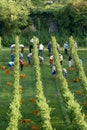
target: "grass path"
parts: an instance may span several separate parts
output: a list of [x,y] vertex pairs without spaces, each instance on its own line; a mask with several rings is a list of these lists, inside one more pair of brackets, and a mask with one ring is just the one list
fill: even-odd
[[61,96],[60,91],[57,84],[59,83],[55,81],[57,80],[56,79],[52,77],[51,73],[51,69],[49,65],[49,57],[47,56],[47,52],[44,56],[45,60],[46,60],[44,64],[44,65],[41,66],[42,82],[43,82],[44,90],[45,95],[48,101],[50,107],[51,106],[53,108],[52,113],[52,121],[53,127],[57,129],[57,130],[61,130],[59,129],[64,130],[65,128],[65,130],[67,129],[66,124],[66,122],[64,118],[63,112],[61,108],[62,107],[61,105],[61,101],[59,100],[63,100]]
[[[45,61],[43,65],[41,65],[41,72],[44,89],[44,93],[48,102],[49,106],[53,109],[51,113],[52,123],[53,127],[57,129],[55,130],[67,130],[66,122],[65,122],[63,114],[61,108],[60,100],[59,95],[60,94],[56,80],[57,79],[53,79],[51,73],[51,69],[49,66],[49,59],[47,51],[45,49],[44,55]],[[26,130],[30,129],[30,126],[35,125],[40,126],[41,124],[39,114],[38,116],[33,114],[32,112],[35,110],[38,110],[36,103],[32,103],[30,102],[30,98],[35,98],[35,89],[36,91],[34,76],[34,71],[32,65],[30,65],[24,68],[23,72],[20,72],[26,74],[26,75],[25,79],[20,79],[20,84],[23,88],[22,98],[23,102],[21,105],[21,112],[23,116],[22,119],[31,119],[32,121],[31,123],[23,124],[19,123],[19,130]],[[13,71],[11,71],[10,75],[6,75],[5,72],[5,70],[0,69],[0,109],[0,130],[5,130],[8,124],[7,113],[9,109],[9,104],[11,101],[12,97],[13,87],[7,86],[6,83],[7,81],[12,82],[13,82],[14,78],[13,77]],[[73,79],[78,76],[77,75],[76,70],[72,71],[73,72],[68,71],[68,75],[67,77],[69,80],[69,88],[74,95],[75,95],[75,99],[77,99],[80,104],[81,106],[82,104],[82,110],[86,115],[87,113],[87,107],[83,107],[84,100],[85,101],[87,101],[87,100],[84,94],[80,95],[77,95],[75,94],[76,90],[80,90],[82,91],[83,89],[80,82],[76,83],[73,82]],[[2,49],[2,51],[0,54],[0,65],[4,65],[8,67],[7,64],[10,58],[10,51],[7,47],[7,49]],[[81,57],[83,60],[83,64],[85,72],[87,72],[87,47],[85,50],[81,49],[78,53]],[[67,58],[65,55],[64,58],[63,67],[66,67],[68,70],[67,62]],[[28,49],[26,48],[25,48],[24,58],[26,62],[27,60]]]

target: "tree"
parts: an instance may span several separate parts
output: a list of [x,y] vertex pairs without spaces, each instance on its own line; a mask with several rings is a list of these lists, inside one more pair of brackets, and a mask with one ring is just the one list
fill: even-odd
[[1,1],[0,2],[0,26],[4,32],[8,30],[11,32],[11,31],[14,32],[18,32],[18,29],[22,26],[28,25],[27,24],[27,23],[29,12],[29,8],[31,4],[31,1],[29,0],[25,0],[27,1],[23,0],[19,1],[21,0],[3,0]]

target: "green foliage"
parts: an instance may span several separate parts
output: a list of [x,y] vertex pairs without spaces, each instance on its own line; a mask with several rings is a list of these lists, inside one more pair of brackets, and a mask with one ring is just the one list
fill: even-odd
[[10,115],[10,119],[9,124],[6,130],[18,130],[18,124],[20,117],[21,119],[20,106],[20,101],[21,97],[19,91],[19,85],[20,87],[19,82],[19,39],[17,35],[15,41],[16,42],[15,51],[15,60],[14,75],[14,85],[13,98],[12,102],[9,107],[11,112],[10,111],[9,117]]
[[73,59],[74,60],[76,69],[79,76],[79,78],[84,88],[84,92],[87,92],[87,78],[85,74],[83,66],[80,62],[80,59],[77,53],[77,52],[74,47],[74,40],[72,36],[71,36],[69,40],[70,46],[70,51],[72,55]]
[[15,43],[15,39],[14,35],[3,35],[2,38],[2,45],[5,47],[11,47],[9,46]]
[[[87,20],[87,1],[78,0],[76,1],[71,2],[67,0],[65,5],[63,4],[56,4],[55,7],[53,3],[52,5],[48,7],[47,6],[40,8],[42,7],[35,8],[37,7],[31,8],[31,14],[30,16],[32,20],[32,24],[34,24],[37,30],[37,32],[40,36],[38,37],[41,38],[42,36],[42,32],[47,32],[49,37],[49,31],[50,21],[55,21],[56,25],[57,23],[58,31],[58,35],[60,35],[59,38],[57,35],[57,39],[58,37],[60,43],[62,42],[60,41],[64,41],[71,35],[73,35],[79,44],[79,46],[86,46],[85,41],[85,37],[87,37],[87,32],[86,34],[87,26],[86,22]],[[38,22],[38,18],[39,20],[39,25]],[[61,36],[62,36],[61,40],[60,37]],[[60,0],[59,3],[61,3]],[[55,31],[54,33],[56,34]],[[45,35],[44,33],[43,35]]]
[[[65,116],[64,116],[61,108],[61,104],[64,105],[62,101],[60,100],[59,95],[61,94],[58,90],[60,87],[61,89],[61,84],[59,84],[59,80],[58,79],[54,79],[51,74],[51,69],[49,66],[49,62],[48,64],[49,58],[48,53],[46,48],[45,47],[43,54],[45,60],[43,65],[40,66],[41,74],[41,80],[43,83],[44,94],[46,98],[47,102],[51,108],[55,108],[51,111],[51,120],[53,128],[54,128],[57,130],[77,130],[78,128],[78,127],[72,124],[72,126],[66,124]],[[35,82],[35,75],[33,65],[32,63],[30,66],[24,67],[23,72],[26,76],[26,78],[22,79],[20,79],[20,83],[23,87],[23,91],[22,96],[23,102],[21,105],[22,120],[23,119],[30,119],[33,121],[30,123],[24,123],[22,124],[19,120],[19,130],[29,130],[31,129],[30,126],[35,125],[39,126],[39,129],[42,130],[41,125],[42,127],[41,121],[41,117],[38,115],[33,115],[32,112],[33,110],[37,110],[37,105],[36,103],[32,103],[28,100],[31,98],[37,99],[36,98],[35,94],[36,89]],[[14,87],[12,86],[8,86],[7,87],[6,82],[9,81],[13,83],[14,79],[13,75],[14,73],[13,71],[8,75],[5,74],[5,70],[0,69],[0,105],[0,119],[1,117],[0,124],[0,129],[2,130],[6,130],[7,125],[8,127],[7,112],[9,108],[9,104],[12,100]],[[77,90],[79,90],[83,92],[83,87],[80,82],[74,83],[73,81],[74,77],[76,77],[78,76],[75,69],[74,70],[73,72],[69,71],[68,70],[67,79],[69,80],[68,86],[70,91],[74,94],[75,100],[77,100],[81,106],[84,113],[85,114],[87,114],[87,107],[85,107],[84,108],[83,103],[87,101],[87,98],[84,93],[80,95],[75,94]],[[0,53],[0,66],[2,65],[6,65],[6,69],[8,68],[7,64],[9,60],[10,52],[10,48],[3,48],[1,52]],[[87,52],[87,48],[79,48],[78,51],[79,56],[84,60],[83,62],[84,68],[87,74]],[[28,62],[27,61],[28,48],[25,48],[24,53],[24,61]],[[68,69],[67,62],[67,56],[65,57],[64,55],[64,59],[63,66]],[[70,118],[72,118],[72,113],[70,113]],[[63,51],[61,47],[61,52],[63,55]],[[87,121],[86,117],[85,120]]]
[[32,0],[32,4],[35,6],[43,6],[44,4],[44,0]]
[[[55,38],[55,37],[52,36],[52,47],[54,56],[55,64],[56,64],[57,76],[55,77],[58,77],[57,80],[59,79],[59,82],[61,79],[63,83],[65,79],[63,78],[61,64],[60,66],[60,62],[57,61],[60,61],[58,55],[59,55],[57,49],[56,48],[57,42]],[[61,93],[62,90],[59,88],[59,94],[60,92],[59,97],[60,99],[62,112],[66,123],[68,126],[72,124],[71,123],[67,114],[67,113],[64,102],[63,101],[63,97]],[[58,84],[58,82],[56,83]],[[62,83],[61,82],[61,84],[62,84]],[[57,85],[57,86],[58,86],[59,85]]]
[[36,81],[36,92],[37,104],[39,108],[40,112],[40,114],[42,122],[42,128],[48,130],[53,130],[52,126],[50,121],[51,119],[50,115],[51,109],[48,105],[46,101],[46,99],[43,92],[43,85],[41,80],[41,76],[39,62],[38,54],[37,43],[37,39],[34,37],[33,36],[34,40],[34,53],[33,51],[34,55],[33,57],[34,61],[34,66]]
[[[14,40],[13,36],[10,36],[15,34],[13,33],[21,34],[22,37],[24,34],[23,40],[21,36],[21,41],[25,42],[22,44],[28,45],[28,43],[31,37],[36,34],[43,43],[48,43],[50,35],[52,34],[49,31],[50,22],[53,21],[57,24],[58,30],[58,32],[54,32],[55,35],[57,35],[57,38],[61,44],[71,35],[73,35],[81,47],[82,46],[86,46],[86,42],[85,38],[87,37],[87,14],[87,1],[85,0],[77,0],[71,1],[73,0],[69,0],[63,1],[65,0],[56,1],[58,0],[53,0],[53,4],[48,5],[44,5],[45,0],[44,1],[40,0],[32,0],[34,1],[26,0],[4,0],[0,1],[0,30],[1,28],[0,34],[2,37],[2,42],[3,46],[8,46],[12,44],[13,44]],[[34,25],[36,29],[36,32],[34,32],[30,29],[30,25]]]
[[56,47],[56,42],[57,44],[55,37],[52,37],[52,39],[53,51],[55,60],[57,73],[59,74],[58,80],[59,78],[61,88],[59,89],[61,89],[61,93],[63,97],[66,104],[68,110],[67,110],[69,113],[71,118],[71,122],[74,126],[75,124],[75,129],[79,128],[77,129],[81,130],[86,130],[87,128],[87,124],[85,120],[84,121],[84,116],[81,112],[81,108],[77,101],[74,99],[74,96],[71,92],[68,87],[68,85],[65,78],[63,76],[62,72],[62,68],[59,61],[58,53]]
[[[1,12],[0,16],[0,20],[1,28],[3,25],[2,31],[4,31],[3,33],[7,33],[7,32],[10,33],[15,33],[19,32],[18,30],[20,26],[25,26],[27,23],[29,12],[30,1],[23,1],[19,2],[21,1],[6,0],[2,0],[1,2],[0,0],[0,12]],[[6,30],[8,31],[6,32],[5,30]]]
[[0,36],[0,51],[2,47],[2,38]]

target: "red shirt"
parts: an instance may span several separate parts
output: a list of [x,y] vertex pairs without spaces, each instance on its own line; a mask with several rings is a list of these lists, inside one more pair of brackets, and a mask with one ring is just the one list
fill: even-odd
[[23,64],[23,60],[21,59],[19,61],[21,66]]
[[51,64],[53,64],[53,59],[50,59],[49,62]]

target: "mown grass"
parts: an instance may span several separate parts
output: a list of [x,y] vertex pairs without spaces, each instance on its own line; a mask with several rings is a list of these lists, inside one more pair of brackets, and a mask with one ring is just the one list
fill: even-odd
[[[68,128],[64,119],[63,114],[61,108],[60,100],[58,92],[59,92],[58,87],[58,80],[56,83],[56,79],[53,78],[51,74],[51,69],[49,65],[49,57],[46,48],[43,55],[45,59],[44,64],[40,66],[41,68],[41,73],[43,85],[44,94],[46,97],[47,101],[49,105],[52,109],[51,116],[51,121],[54,128],[56,128],[56,130],[68,130]],[[41,119],[39,115],[33,115],[33,113],[31,113],[35,110],[38,110],[36,103],[32,103],[30,102],[30,98],[34,98],[35,99],[36,92],[35,81],[35,76],[34,71],[33,64],[26,67],[24,67],[24,69],[21,73],[25,74],[27,76],[23,79],[20,79],[20,84],[23,88],[22,98],[21,109],[22,119],[30,119],[33,121],[29,123],[21,123],[19,120],[19,130],[29,130],[32,125],[35,126],[39,126],[41,130]],[[0,53],[0,65],[5,65],[6,67],[6,69],[0,69],[0,130],[5,130],[8,125],[9,117],[8,118],[9,109],[9,105],[11,102],[13,94],[13,86],[7,86],[7,81],[12,83],[14,82],[13,71],[8,75],[7,76],[5,72],[8,67],[8,62],[10,59],[10,49],[2,49],[2,50]],[[80,81],[76,83],[73,82],[73,79],[78,76],[75,69],[73,70],[75,71],[69,71],[68,68],[68,56],[64,56],[63,50],[61,50],[61,54],[62,53],[64,58],[63,65],[68,71],[67,78],[69,81],[68,85],[69,87],[69,88],[74,95],[76,100],[78,101],[82,108],[82,113],[83,111],[86,115],[87,113],[87,107],[83,107],[83,103],[86,101],[87,101],[86,97],[83,92],[83,94],[77,95],[76,92],[78,90],[83,91],[83,88],[80,82]],[[83,50],[83,49],[78,51],[79,56],[83,59],[83,64],[85,72],[87,73],[87,68],[86,70],[87,62],[87,50]],[[24,61],[28,61],[27,60],[28,49],[26,49],[24,53]]]

